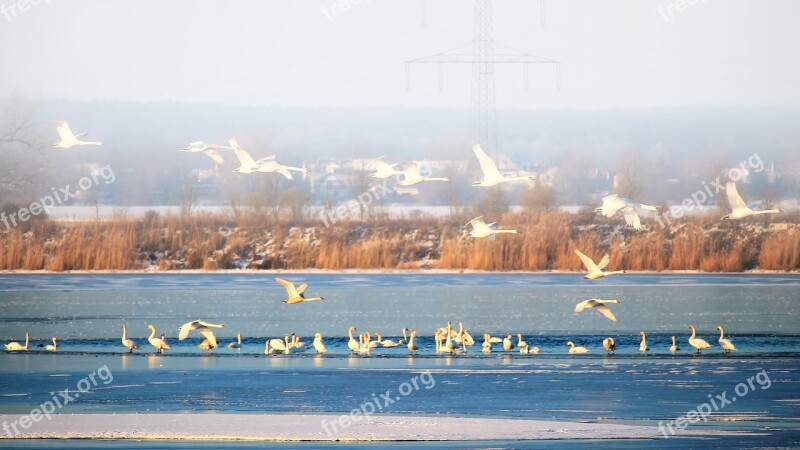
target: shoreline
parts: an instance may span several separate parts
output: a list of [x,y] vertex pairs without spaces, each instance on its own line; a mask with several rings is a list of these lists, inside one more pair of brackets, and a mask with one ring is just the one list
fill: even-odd
[[[586,271],[568,271],[558,270],[536,271],[492,271],[472,269],[319,269],[309,268],[307,269],[225,269],[215,270],[193,269],[167,270],[132,269],[116,270],[75,270],[59,271],[37,270],[0,270],[0,275],[57,275],[61,274],[82,275],[134,274],[151,275],[167,275],[171,274],[190,275],[209,275],[218,274],[222,275],[239,274],[245,275],[306,274],[366,274],[373,275],[388,274],[411,275],[494,275],[583,275]],[[625,274],[638,275],[673,275],[677,274],[702,275],[800,275],[800,270],[792,271],[768,270],[752,270],[740,272],[705,272],[697,270],[634,271],[625,270]]]
[[[657,426],[524,419],[444,417],[388,415],[355,416],[351,419],[350,412],[339,414],[200,414],[108,414],[56,414],[49,420],[43,417],[18,434],[0,433],[0,439],[10,441],[20,439],[89,439],[281,442],[340,442],[467,441],[609,439],[664,439]],[[718,430],[685,430],[675,437],[729,435],[738,433]],[[0,415],[0,422],[19,423],[23,415]]]

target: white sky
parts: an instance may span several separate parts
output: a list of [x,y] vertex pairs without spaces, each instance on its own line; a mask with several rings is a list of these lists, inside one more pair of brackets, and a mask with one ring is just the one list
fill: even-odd
[[[17,0],[0,0],[0,96],[19,94],[38,99],[168,101],[281,106],[320,106],[455,107],[469,105],[470,71],[467,65],[445,67],[444,91],[439,93],[436,66],[413,66],[410,90],[406,90],[404,61],[432,54],[472,40],[472,2],[467,0],[428,0],[427,27],[421,27],[420,0],[353,0],[350,10],[322,14],[323,5],[331,11],[339,0],[259,0],[237,1],[185,0],[44,0],[20,13]],[[550,65],[530,68],[531,90],[523,90],[522,69],[514,66],[497,69],[497,104],[499,108],[604,108],[674,106],[800,106],[800,62],[798,58],[800,2],[793,0],[698,0],[679,13],[674,5],[684,0],[546,0],[546,25],[541,28],[539,0],[494,0],[495,39],[512,47],[562,61],[562,91],[555,91],[555,71]]]

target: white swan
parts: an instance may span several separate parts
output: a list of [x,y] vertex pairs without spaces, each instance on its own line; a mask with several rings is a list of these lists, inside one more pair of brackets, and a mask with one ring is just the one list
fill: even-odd
[[718,326],[716,330],[720,332],[720,336],[718,340],[720,345],[723,349],[725,353],[729,353],[732,351],[738,351],[732,342],[728,339],[724,339],[724,331],[722,326]]
[[318,331],[315,335],[313,343],[313,347],[314,347],[317,353],[321,354],[327,352],[327,350],[322,340],[322,335]]
[[679,349],[679,348],[676,343],[676,336],[673,335],[672,338],[672,344],[670,348],[670,352],[674,353],[678,351]]
[[568,341],[566,345],[570,347],[568,353],[573,354],[578,354],[587,353],[590,351],[584,347],[580,346],[575,346],[575,345],[572,341]]
[[202,141],[191,142],[188,147],[185,147],[179,151],[183,152],[198,153],[202,152],[217,163],[221,164],[225,162],[224,161],[220,154],[216,150],[221,147],[215,145],[206,143]]
[[228,348],[242,348],[242,341],[241,334],[239,333],[237,333],[237,341],[235,342],[231,342],[228,344]]
[[121,324],[122,330],[122,336],[121,341],[123,345],[124,346],[129,349],[129,353],[132,353],[133,350],[139,348],[135,343],[133,340],[127,338],[127,329],[125,324]]
[[368,175],[369,177],[379,179],[386,179],[396,175],[402,174],[404,171],[393,168],[398,165],[397,163],[393,164],[389,164],[381,159],[384,157],[381,157],[375,160],[375,167],[376,171]]
[[628,226],[632,226],[636,230],[641,230],[642,227],[639,215],[637,213],[637,209],[642,209],[654,212],[659,212],[657,207],[636,202],[626,198],[621,198],[616,193],[602,198],[602,205],[594,210],[600,212],[606,217],[613,217],[616,213],[621,211]]
[[640,343],[639,351],[641,352],[645,352],[645,353],[650,349],[647,345],[646,338],[646,334],[644,331],[640,331],[639,335],[640,335],[642,339]]
[[692,333],[688,341],[691,346],[697,349],[697,353],[700,354],[702,349],[711,348],[709,347],[713,346],[706,341],[702,339],[696,337],[696,331],[694,325],[689,325],[689,329],[693,332]]
[[402,180],[397,183],[400,186],[409,187],[423,182],[434,181],[450,181],[449,177],[423,177],[420,172],[420,168],[418,163],[414,162],[407,165],[403,172],[404,176]]
[[527,345],[520,347],[520,353],[525,354],[538,354],[541,350],[537,347],[531,347]]
[[8,351],[27,351],[29,344],[29,333],[26,332],[25,342],[24,346],[15,341],[10,342],[5,344],[5,349]]
[[165,341],[162,333],[162,338],[155,338],[156,332],[156,328],[152,325],[148,325],[148,329],[152,331],[148,338],[148,342],[157,349],[158,353],[163,353],[163,350],[169,350],[172,348]]
[[67,122],[59,122],[57,125],[57,129],[60,139],[60,141],[53,144],[53,147],[68,149],[78,146],[92,145],[99,146],[103,144],[99,141],[83,141],[78,138],[85,136],[88,132],[80,133],[74,136]]
[[225,324],[214,324],[199,320],[188,322],[182,325],[179,330],[179,340],[181,341],[185,339],[189,336],[190,331],[197,331],[203,335],[209,342],[211,348],[215,348],[218,346],[218,342],[211,328],[225,328]]
[[481,180],[474,182],[473,186],[491,187],[504,182],[531,181],[535,180],[535,177],[530,176],[504,177],[499,171],[495,163],[482,149],[479,144],[472,146],[472,150],[479,162],[481,170],[483,173]]
[[352,351],[350,352],[354,352],[358,351],[359,347],[359,342],[354,339],[353,335],[353,331],[357,331],[357,328],[351,326],[348,331],[349,339],[348,344],[348,348]]
[[592,280],[615,274],[622,274],[626,272],[623,270],[608,272],[604,272],[603,270],[607,265],[611,258],[606,254],[597,265],[593,260],[578,250],[576,248],[575,252],[582,261],[588,272],[583,278]]
[[58,347],[58,339],[57,337],[53,337],[52,340],[52,344],[47,345],[45,348],[46,350],[56,352]]
[[483,335],[482,352],[485,353],[490,353],[492,350],[492,343],[490,334],[486,333]]
[[732,211],[721,218],[722,220],[731,219],[739,219],[750,216],[757,215],[783,212],[779,209],[759,210],[753,210],[748,207],[738,193],[737,188],[734,182],[728,182],[726,185],[726,192],[729,204]]
[[389,339],[383,340],[381,334],[379,333],[375,333],[375,337],[377,338],[377,343],[378,343],[383,347],[395,347],[401,345],[400,343]]
[[505,351],[510,351],[514,349],[514,344],[511,338],[511,337],[510,333],[506,338],[503,339],[503,347]]
[[291,171],[307,173],[308,169],[304,167],[296,167],[280,164],[271,157],[263,158],[257,161],[252,158],[249,153],[242,148],[235,139],[230,139],[229,143],[240,163],[240,167],[234,169],[234,172],[247,174],[256,172],[267,173],[277,173],[292,181],[293,177]]
[[373,348],[371,339],[371,335],[368,331],[359,335],[359,346],[357,350],[358,353],[363,354],[369,355],[372,348]]
[[279,278],[275,278],[275,281],[284,287],[288,295],[288,296],[285,300],[281,301],[286,304],[295,304],[307,301],[313,301],[324,300],[324,298],[320,296],[316,297],[306,298],[303,294],[308,286],[307,284],[302,284],[299,288],[295,288],[294,283]]
[[288,354],[291,350],[290,337],[286,336],[282,339],[271,339],[267,341],[267,349],[271,351],[268,354],[273,350],[281,351]]
[[305,347],[305,343],[301,342],[300,338],[296,335],[293,332],[291,338],[291,343],[292,347],[297,348],[301,350]]
[[474,238],[482,238],[489,237],[490,240],[494,241],[496,237],[496,234],[516,234],[518,230],[504,229],[496,229],[496,223],[486,224],[482,215],[473,219],[466,224],[464,228],[472,228],[468,231],[468,235]]
[[416,336],[416,331],[414,330],[410,330],[410,332],[407,347],[408,348],[410,352],[415,352],[419,350],[418,346],[414,343],[414,339]]
[[605,304],[619,304],[619,300],[614,299],[610,300],[593,299],[589,299],[581,302],[577,304],[574,310],[575,313],[579,313],[588,308],[594,309],[613,322],[616,322],[617,320],[615,316],[611,310]]
[[616,345],[614,339],[611,337],[606,337],[608,338],[604,339],[602,344],[604,349],[608,352],[606,353],[611,353],[611,354],[615,353]]

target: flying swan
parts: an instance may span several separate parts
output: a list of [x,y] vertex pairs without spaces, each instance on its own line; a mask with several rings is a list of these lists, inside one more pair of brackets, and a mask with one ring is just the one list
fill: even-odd
[[293,304],[311,301],[324,300],[322,296],[306,298],[303,294],[308,286],[307,284],[302,284],[299,288],[295,288],[294,284],[286,280],[279,278],[275,278],[275,281],[283,286],[286,290],[288,295],[287,299],[281,301],[286,304]]
[[610,258],[608,254],[604,255],[599,263],[595,264],[593,260],[578,250],[576,248],[575,252],[583,263],[588,272],[583,278],[592,280],[615,274],[622,274],[626,272],[623,270],[608,272],[604,272],[603,269],[608,265]]
[[722,217],[722,220],[731,219],[739,219],[750,216],[783,212],[779,209],[759,210],[753,210],[748,207],[738,193],[737,188],[734,182],[728,182],[726,185],[726,193],[732,212]]
[[491,187],[501,183],[523,181],[531,181],[536,179],[532,176],[504,177],[499,171],[495,163],[482,149],[477,143],[471,148],[477,158],[478,159],[483,176],[480,180],[473,183],[473,186]]
[[574,310],[574,313],[581,313],[584,309],[589,308],[593,309],[599,312],[604,316],[613,322],[616,322],[617,320],[615,316],[611,310],[605,304],[619,304],[619,300],[614,299],[612,300],[589,299],[581,302],[577,304]]
[[92,145],[99,146],[103,143],[99,141],[83,141],[78,138],[85,136],[88,132],[81,133],[74,135],[70,129],[68,123],[62,121],[57,124],[57,129],[60,139],[60,141],[53,144],[53,147],[68,149],[78,146]]
[[616,193],[602,198],[602,205],[594,210],[600,212],[606,217],[612,217],[618,212],[622,212],[628,226],[632,226],[636,230],[642,230],[640,218],[636,209],[642,209],[654,212],[658,212],[657,207],[636,202],[626,198],[621,198]]

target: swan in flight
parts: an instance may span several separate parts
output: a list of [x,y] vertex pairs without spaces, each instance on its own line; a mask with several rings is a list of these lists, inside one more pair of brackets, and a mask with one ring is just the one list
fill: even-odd
[[189,322],[182,325],[179,330],[179,340],[185,340],[189,335],[190,331],[197,331],[203,335],[209,342],[211,348],[216,348],[218,344],[216,337],[211,329],[212,328],[225,328],[225,324],[214,324],[205,322],[201,320],[197,320]]
[[321,354],[327,352],[327,350],[322,340],[322,335],[318,331],[315,335],[313,343],[313,347],[314,347],[317,353]]
[[228,344],[228,348],[242,348],[242,343],[241,334],[239,333],[237,333],[237,341],[235,342],[231,342]]
[[517,230],[502,229],[500,230],[496,229],[496,223],[486,224],[482,215],[473,219],[466,224],[464,228],[471,228],[468,233],[468,235],[474,238],[482,238],[489,237],[490,240],[494,241],[496,237],[496,234],[501,234],[505,233],[510,234],[516,234]]
[[404,174],[403,179],[397,183],[400,186],[408,187],[409,186],[413,186],[426,181],[450,181],[449,177],[423,177],[420,172],[420,167],[418,162],[412,162],[406,166],[402,173]]
[[506,182],[529,181],[535,180],[535,177],[531,176],[505,177],[499,172],[495,163],[482,149],[478,143],[471,148],[477,158],[478,159],[483,176],[480,181],[473,182],[473,186],[480,186],[489,187]]
[[731,219],[739,219],[754,215],[777,213],[783,212],[779,209],[759,210],[753,210],[748,207],[738,193],[737,188],[734,182],[728,182],[726,185],[726,192],[729,204],[731,208],[731,213],[722,217],[722,220]]
[[691,346],[697,349],[698,355],[702,349],[706,349],[711,347],[711,344],[704,340],[696,337],[696,331],[694,325],[689,325],[689,329],[693,332],[692,333],[688,341]]
[[348,348],[352,351],[350,352],[355,352],[358,350],[359,346],[359,342],[354,339],[353,335],[353,331],[357,331],[357,327],[350,327],[348,331],[349,339],[348,344]]
[[637,208],[654,212],[659,212],[657,207],[636,202],[629,199],[620,197],[616,193],[602,198],[602,205],[596,208],[594,212],[600,212],[606,217],[611,218],[618,212],[622,212],[628,226],[632,226],[636,230],[642,230],[640,218],[637,212]]
[[724,338],[724,331],[722,326],[718,326],[716,330],[720,332],[720,336],[718,341],[720,345],[723,349],[725,353],[729,353],[732,351],[737,351],[737,350],[733,343],[728,339]]
[[133,340],[127,338],[127,329],[125,324],[121,325],[123,331],[122,332],[122,336],[121,341],[123,345],[124,346],[129,349],[129,353],[132,353],[133,350],[139,348],[134,342]]
[[617,320],[615,316],[611,310],[605,304],[619,304],[619,300],[613,300],[589,299],[581,302],[577,304],[574,310],[574,313],[579,313],[588,308],[594,309],[613,322],[616,322]]
[[54,147],[68,149],[72,148],[76,146],[92,145],[99,146],[103,143],[99,141],[83,141],[79,139],[87,134],[87,132],[81,133],[74,135],[71,130],[67,122],[59,122],[57,125],[57,129],[60,139],[60,141],[53,144]]
[[52,344],[47,345],[45,348],[46,350],[55,352],[57,351],[58,343],[58,339],[57,337],[53,337],[52,340]]
[[647,345],[646,338],[646,333],[642,330],[639,334],[642,338],[639,349],[640,352],[645,352],[645,353],[650,349]]
[[295,304],[310,301],[325,300],[322,296],[306,298],[303,294],[308,286],[307,284],[303,284],[296,289],[293,283],[280,278],[275,278],[275,281],[283,286],[286,290],[288,295],[287,299],[281,301],[286,304]]
[[611,354],[615,353],[616,345],[614,339],[611,337],[606,337],[608,338],[604,339],[602,344],[604,349],[606,349],[607,353]]
[[229,142],[230,147],[234,152],[240,163],[240,167],[234,169],[234,172],[241,173],[252,173],[256,172],[269,173],[277,173],[289,180],[294,180],[290,171],[294,171],[307,173],[308,169],[304,167],[296,167],[283,165],[274,160],[272,156],[255,161],[237,142],[235,139],[230,139]]
[[679,349],[679,348],[676,343],[676,336],[673,335],[672,338],[672,344],[670,348],[670,352],[674,353],[678,351]]
[[154,347],[158,350],[158,353],[163,353],[163,350],[169,350],[172,348],[166,342],[163,333],[161,338],[155,338],[156,332],[156,328],[152,325],[148,325],[148,329],[152,331],[148,338],[148,342]]
[[29,344],[29,333],[26,332],[25,342],[24,346],[15,341],[10,342],[5,344],[5,349],[8,351],[27,351]]
[[179,151],[185,152],[196,153],[202,152],[217,163],[222,164],[224,161],[220,154],[216,151],[221,147],[216,145],[206,143],[202,141],[197,141],[189,144],[189,146],[183,148]]
[[584,347],[580,346],[575,346],[575,345],[572,341],[568,341],[566,345],[570,347],[568,353],[573,354],[578,354],[587,353],[590,351]]
[[608,272],[602,270],[608,265],[610,258],[608,254],[604,255],[599,263],[595,264],[593,260],[578,250],[576,248],[575,252],[583,263],[588,272],[583,278],[592,280],[615,274],[622,274],[626,272],[623,270]]
[[381,157],[375,160],[375,167],[376,171],[368,175],[369,177],[379,179],[386,179],[396,175],[402,174],[404,171],[393,168],[398,165],[397,163],[393,164],[386,163]]

